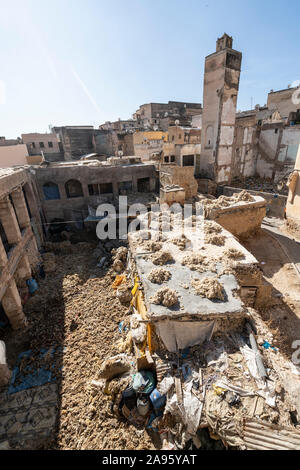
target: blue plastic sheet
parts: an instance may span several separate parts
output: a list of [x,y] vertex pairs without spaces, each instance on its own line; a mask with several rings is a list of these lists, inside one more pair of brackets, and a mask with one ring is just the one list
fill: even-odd
[[[48,383],[54,382],[56,379],[50,370],[43,367],[35,368],[34,362],[32,364],[25,366],[21,373],[20,368],[21,362],[24,357],[29,358],[32,356],[32,351],[28,350],[19,354],[16,367],[13,370],[11,379],[10,384],[8,390],[8,394],[13,394],[30,388],[39,386],[44,385]],[[42,362],[43,357],[50,351],[42,348],[39,355],[39,362]],[[51,350],[50,357],[54,356],[55,349],[53,347]]]

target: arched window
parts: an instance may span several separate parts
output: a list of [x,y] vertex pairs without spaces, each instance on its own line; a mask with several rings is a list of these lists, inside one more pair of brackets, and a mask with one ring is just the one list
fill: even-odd
[[213,144],[213,127],[212,125],[208,125],[206,129],[205,143],[205,147],[208,148],[212,148]]
[[83,193],[81,184],[78,180],[72,179],[68,181],[65,183],[66,194],[68,198],[79,197],[83,197]]
[[58,185],[52,182],[48,182],[43,185],[43,190],[44,196],[46,200],[55,200],[60,199],[60,194],[59,190]]

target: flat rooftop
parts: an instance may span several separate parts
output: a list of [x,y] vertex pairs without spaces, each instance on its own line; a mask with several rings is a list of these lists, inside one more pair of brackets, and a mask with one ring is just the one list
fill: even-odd
[[[182,236],[182,229],[176,222],[176,216],[171,222],[172,229],[168,232],[157,232],[153,230],[149,230],[152,242],[158,234],[158,242],[161,246],[160,252],[165,250],[171,254],[172,260],[165,263],[162,267],[169,271],[171,278],[161,284],[152,283],[147,277],[153,268],[161,267],[153,263],[153,255],[158,254],[150,250],[148,240],[141,239],[141,232],[129,233],[129,240],[131,251],[144,291],[145,302],[150,320],[172,319],[192,316],[202,320],[231,315],[244,316],[244,306],[236,291],[239,287],[235,276],[228,269],[232,261],[226,255],[229,249],[234,249],[240,253],[240,259],[234,262],[244,266],[252,266],[258,262],[236,239],[233,235],[214,222],[206,221],[201,217],[192,216],[193,224],[197,224],[194,231],[186,232],[185,248],[181,249],[177,242]],[[206,277],[217,279],[222,286],[225,300],[213,300],[196,294],[192,283]],[[167,287],[176,291],[179,302],[172,307],[154,304],[151,299],[160,287]],[[219,229],[217,235],[223,239],[224,245],[215,245],[209,241],[207,231],[213,224]],[[196,268],[188,263],[183,262],[187,255],[199,255],[204,258],[203,263]]]

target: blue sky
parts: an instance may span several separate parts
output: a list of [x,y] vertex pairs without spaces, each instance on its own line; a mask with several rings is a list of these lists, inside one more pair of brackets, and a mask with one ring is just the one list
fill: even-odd
[[205,56],[215,51],[215,40],[226,32],[234,37],[233,47],[243,53],[238,109],[249,109],[251,103],[265,105],[269,89],[279,90],[300,79],[300,63],[298,34],[299,28],[300,4],[298,0],[283,1],[279,0],[53,0],[0,0],[0,135],[13,138],[27,132],[46,132],[49,125],[91,124],[97,126],[104,121],[129,118],[139,105],[148,102],[166,102],[170,100],[202,102],[204,60]]

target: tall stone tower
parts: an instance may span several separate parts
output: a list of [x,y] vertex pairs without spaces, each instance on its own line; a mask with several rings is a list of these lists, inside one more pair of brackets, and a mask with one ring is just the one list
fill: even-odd
[[202,131],[201,146],[200,168],[201,176],[211,178],[220,183],[230,182],[231,178],[231,167],[233,159],[233,146],[235,127],[235,120],[238,91],[242,57],[242,53],[232,49],[233,38],[225,34],[216,42],[216,52],[206,57],[205,64],[203,99]]

